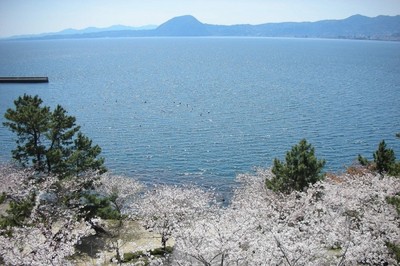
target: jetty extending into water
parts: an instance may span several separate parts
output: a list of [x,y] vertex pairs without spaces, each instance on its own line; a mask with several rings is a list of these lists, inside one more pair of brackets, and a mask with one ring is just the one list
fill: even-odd
[[49,82],[48,77],[0,77],[0,83],[47,83]]

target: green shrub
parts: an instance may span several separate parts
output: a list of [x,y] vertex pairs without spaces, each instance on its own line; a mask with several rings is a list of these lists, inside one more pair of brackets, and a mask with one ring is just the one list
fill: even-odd
[[359,154],[357,160],[358,158],[358,162],[363,166],[367,167],[372,163],[370,162],[369,162],[367,158],[364,157]]
[[389,243],[386,243],[387,246],[389,250],[394,256],[397,262],[400,263],[400,245],[397,245],[393,243],[387,242]]
[[398,194],[392,197],[387,197],[386,200],[388,204],[393,204],[396,209],[399,215],[400,215],[400,192],[398,193],[396,193]]
[[5,192],[4,192],[0,194],[0,204],[3,204],[5,201],[7,196]]
[[[386,244],[389,250],[394,256],[397,262],[400,263],[400,245],[397,245],[393,243],[388,242]],[[393,204],[396,209],[398,214],[400,215],[400,193],[397,193],[395,196],[391,197],[387,197],[386,200],[388,204]]]
[[[142,251],[136,251],[138,252],[134,252],[124,253],[124,258],[123,263],[129,262],[133,262],[133,263],[141,261],[142,262],[146,264],[144,265],[148,265],[148,257],[147,259],[148,254],[146,254]],[[149,251],[149,255],[161,258],[161,257],[165,257],[167,255],[172,253],[173,251],[173,247],[169,246],[168,245],[165,249],[161,247]]]
[[173,247],[169,246],[166,246],[165,249],[161,247],[150,251],[150,254],[154,256],[164,256],[168,254],[171,254],[173,250]]
[[110,201],[109,198],[96,194],[90,194],[88,193],[83,195],[82,201],[83,209],[82,207],[82,212],[84,215],[86,219],[92,218],[96,216],[97,216],[103,219],[111,219],[116,220],[120,218],[121,214],[112,206]]
[[136,251],[138,252],[135,252],[131,253],[133,252],[124,253],[124,258],[123,262],[129,262],[135,260],[137,260],[146,256],[145,255],[142,251]]
[[30,216],[30,215],[35,203],[35,195],[33,194],[24,199],[23,199],[19,201],[11,201],[9,207],[10,208],[6,210],[7,215],[5,216],[0,217],[0,228],[5,228],[9,226],[13,227],[14,226],[21,226],[25,224],[25,219]]

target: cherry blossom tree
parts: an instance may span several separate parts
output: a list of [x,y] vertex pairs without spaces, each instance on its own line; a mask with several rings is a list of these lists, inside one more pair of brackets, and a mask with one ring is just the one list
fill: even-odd
[[101,175],[100,181],[101,185],[96,189],[100,194],[107,196],[112,203],[115,208],[119,213],[127,215],[133,212],[136,207],[137,200],[139,192],[143,190],[143,185],[135,179],[129,177],[117,175],[106,174]]
[[0,164],[0,194],[4,193],[9,198],[23,198],[27,197],[30,193],[30,188],[32,188],[30,185],[30,180],[34,173],[34,170],[27,168],[21,168],[17,169],[9,164]]
[[161,235],[161,243],[165,250],[168,241],[174,233],[177,228],[186,226],[200,217],[203,217],[207,214],[213,199],[212,194],[195,187],[183,187],[162,185],[147,191],[144,195],[142,199],[138,204],[138,215],[142,221],[145,227]]
[[92,233],[90,227],[81,222],[77,222],[70,212],[64,212],[64,219],[58,221],[51,224],[47,224],[39,223],[22,227],[13,227],[11,237],[4,234],[0,234],[0,256],[6,265],[73,265],[67,258],[75,253],[75,245],[79,242],[81,238]]
[[[315,183],[303,191],[293,191],[289,194],[271,191],[264,182],[275,177],[269,169],[259,169],[253,174],[242,174],[236,178],[241,185],[235,190],[230,204],[223,207],[216,205],[214,195],[197,187],[157,186],[147,190],[139,200],[137,196],[141,188],[140,184],[130,178],[105,175],[94,177],[95,173],[79,179],[80,184],[75,179],[61,181],[55,177],[41,175],[34,178],[28,170],[21,171],[6,167],[0,174],[0,192],[12,193],[17,198],[23,198],[34,193],[34,204],[23,225],[7,228],[0,232],[0,257],[6,265],[55,265],[72,263],[67,258],[74,253],[74,246],[83,237],[92,233],[89,226],[76,218],[80,207],[67,196],[72,192],[81,192],[85,184],[97,187],[105,195],[119,194],[115,201],[115,207],[125,214],[139,217],[145,227],[159,234],[164,250],[170,238],[174,239],[174,250],[170,261],[148,256],[148,262],[157,265],[208,265],[375,265],[393,265],[397,263],[388,246],[400,245],[400,218],[395,206],[388,204],[400,195],[400,179],[375,173],[347,174],[336,176],[328,175],[326,179]],[[67,198],[71,204],[65,205],[60,203]],[[104,183],[99,186],[97,179]]]
[[254,175],[239,175],[238,180],[243,184],[235,192],[230,206],[226,209],[221,209],[218,214],[193,222],[187,227],[179,227],[173,257],[175,265],[348,265],[367,264],[371,265],[392,264],[396,262],[387,247],[387,243],[400,243],[399,217],[394,207],[386,202],[387,198],[396,195],[400,190],[400,180],[392,177],[367,174],[358,177],[345,174],[341,176],[316,183],[303,192],[295,191],[289,194],[276,193],[266,188],[264,180],[273,178],[273,174],[268,170],[260,170]]
[[[82,184],[76,182],[84,182],[85,178],[72,180],[65,180],[60,185],[60,180],[56,177],[49,175],[38,175],[33,171],[25,169],[21,170],[8,166],[1,166],[0,173],[0,184],[7,182],[7,186],[2,185],[1,189],[4,193],[4,187],[9,189],[5,191],[9,197],[8,202],[17,202],[29,196],[33,195],[32,207],[22,216],[18,216],[18,224],[10,225],[5,222],[0,230],[0,257],[6,265],[66,265],[71,263],[66,259],[75,253],[75,246],[83,236],[93,233],[89,225],[78,219],[79,206],[70,201],[65,205],[65,201],[70,193],[82,189]],[[1,220],[8,219],[10,214],[7,216],[2,216]]]

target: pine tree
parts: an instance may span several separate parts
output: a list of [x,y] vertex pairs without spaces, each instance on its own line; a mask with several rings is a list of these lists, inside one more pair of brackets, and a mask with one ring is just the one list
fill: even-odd
[[291,151],[288,151],[285,158],[286,162],[284,163],[275,157],[272,170],[272,173],[276,176],[270,180],[266,180],[267,187],[275,191],[280,191],[285,193],[289,193],[294,190],[300,191],[312,184],[316,183],[318,181],[323,179],[323,175],[321,172],[325,164],[325,160],[318,160],[315,156],[315,149],[303,138],[298,144],[292,147]]
[[386,143],[383,139],[379,144],[378,148],[373,155],[375,164],[376,164],[376,169],[380,174],[387,173],[391,173],[392,170],[395,165],[395,154],[393,150],[386,147]]
[[5,118],[11,122],[4,122],[3,125],[9,128],[13,132],[17,134],[17,148],[12,151],[13,158],[19,162],[24,166],[28,165],[30,159],[34,168],[39,171],[43,171],[45,168],[45,162],[46,148],[43,136],[49,129],[50,111],[49,107],[41,107],[42,101],[38,96],[33,97],[25,94],[14,101],[15,109],[8,109],[5,114]]
[[101,152],[101,148],[98,145],[92,146],[92,140],[85,136],[79,131],[80,127],[76,125],[76,118],[68,115],[66,110],[59,105],[51,112],[49,107],[42,105],[42,100],[37,96],[33,97],[25,94],[14,101],[15,109],[9,108],[5,114],[5,118],[9,121],[2,124],[7,127],[12,131],[17,134],[17,148],[12,151],[13,158],[24,166],[33,166],[38,172],[46,172],[56,174],[61,177],[72,175],[78,176],[80,173],[91,170],[98,170],[102,172],[106,171],[103,158],[98,158]]
[[80,127],[75,124],[76,119],[72,116],[68,116],[66,110],[58,104],[56,108],[52,113],[49,125],[49,129],[46,136],[50,142],[50,145],[48,149],[46,154],[47,162],[47,171],[56,173],[61,174],[65,170],[68,157],[71,155],[73,148],[73,138],[75,134],[79,131]]
[[85,136],[83,133],[79,132],[77,137],[74,141],[74,147],[71,155],[68,160],[68,164],[70,168],[70,172],[72,172],[78,175],[83,172],[94,169],[100,171],[100,173],[105,173],[106,169],[103,165],[105,159],[101,158],[97,159],[97,156],[101,153],[101,149],[98,145],[92,146],[92,140]]

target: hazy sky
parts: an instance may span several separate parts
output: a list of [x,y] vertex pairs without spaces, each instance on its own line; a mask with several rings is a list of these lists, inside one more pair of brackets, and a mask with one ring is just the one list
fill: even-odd
[[119,24],[130,26],[158,25],[173,17],[183,15],[193,15],[203,23],[228,25],[235,24],[258,24],[270,22],[298,21],[315,21],[325,19],[342,19],[355,14],[360,14],[368,16],[387,15],[400,15],[400,0],[0,0],[0,37],[4,37],[14,35],[60,31],[67,28],[81,29],[89,26],[104,27]]

